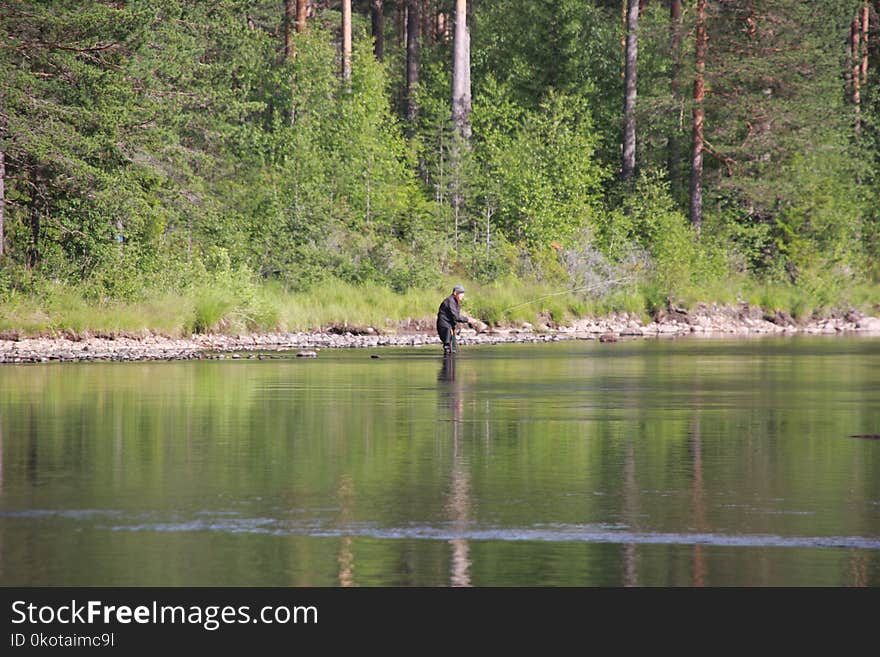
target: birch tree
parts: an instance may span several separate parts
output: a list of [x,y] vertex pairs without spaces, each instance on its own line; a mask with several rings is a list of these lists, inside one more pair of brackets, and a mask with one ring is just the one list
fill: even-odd
[[635,110],[637,94],[638,25],[639,13],[639,0],[628,0],[627,11],[625,61],[624,131],[623,138],[623,153],[622,172],[621,176],[624,181],[631,179],[635,171],[636,157],[636,129]]
[[690,221],[695,231],[699,234],[701,230],[702,218],[702,186],[705,112],[703,103],[705,94],[704,81],[705,64],[707,44],[706,19],[706,0],[697,0],[697,22],[695,38],[696,68],[693,99],[694,103],[692,114],[692,147],[690,189]]

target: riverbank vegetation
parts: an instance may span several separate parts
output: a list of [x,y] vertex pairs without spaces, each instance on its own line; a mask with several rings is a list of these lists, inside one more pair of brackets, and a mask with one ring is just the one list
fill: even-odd
[[[0,339],[11,336],[64,336],[161,335],[176,337],[199,333],[243,334],[284,332],[359,331],[371,328],[380,333],[394,333],[402,330],[431,331],[438,301],[448,294],[455,278],[439,285],[396,292],[376,283],[358,284],[332,279],[313,284],[307,291],[292,291],[279,284],[237,277],[173,291],[154,290],[135,299],[97,298],[85,296],[78,287],[47,282],[36,295],[10,295],[0,309]],[[586,317],[606,317],[625,312],[647,324],[671,303],[661,287],[626,284],[600,297],[545,283],[527,282],[510,277],[489,283],[468,282],[463,311],[497,326],[559,326]],[[872,285],[853,286],[824,302],[808,291],[785,283],[765,283],[746,278],[709,289],[684,289],[672,307],[692,309],[709,298],[722,306],[735,307],[745,304],[784,313],[797,325],[818,317],[844,316],[851,310],[876,315],[877,288]]]
[[880,307],[880,16],[878,2],[611,0],[364,0],[360,1],[24,0],[0,8],[2,89],[0,93],[0,330],[165,333],[303,330],[343,324],[389,328],[411,320],[430,320],[454,282],[468,287],[466,311],[489,322],[564,322],[582,316],[624,311],[647,317],[670,304],[686,307],[702,302],[751,303],[801,319],[853,309],[875,315]]

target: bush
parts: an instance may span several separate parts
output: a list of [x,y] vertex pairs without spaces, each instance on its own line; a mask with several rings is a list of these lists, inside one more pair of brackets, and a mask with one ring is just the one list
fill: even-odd
[[525,114],[520,127],[512,134],[494,132],[489,136],[480,153],[487,166],[486,176],[492,183],[487,185],[498,202],[494,219],[511,241],[524,244],[533,251],[546,247],[551,241],[564,241],[582,227],[599,208],[603,183],[608,173],[594,159],[597,140],[584,102],[564,95],[551,94],[538,110]]

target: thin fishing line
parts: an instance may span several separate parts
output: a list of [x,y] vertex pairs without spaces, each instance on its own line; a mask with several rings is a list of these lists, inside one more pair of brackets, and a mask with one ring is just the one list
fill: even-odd
[[631,278],[624,278],[606,282],[577,288],[569,289],[539,297],[523,303],[521,303],[504,309],[500,312],[505,313],[511,310],[539,301],[564,294],[591,290],[606,285],[612,285],[631,281]]

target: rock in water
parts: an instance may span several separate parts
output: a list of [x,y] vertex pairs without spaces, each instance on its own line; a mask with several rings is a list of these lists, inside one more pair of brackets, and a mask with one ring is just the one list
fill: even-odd
[[616,334],[610,332],[603,334],[599,337],[599,341],[603,343],[615,342],[619,339]]
[[472,328],[478,333],[484,333],[488,329],[488,325],[480,320],[472,317],[470,324],[471,328]]
[[297,353],[295,357],[302,358],[316,358],[318,354],[314,351],[310,350],[302,350]]

